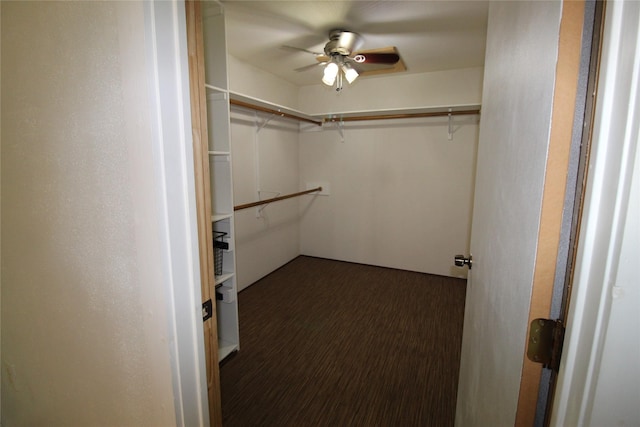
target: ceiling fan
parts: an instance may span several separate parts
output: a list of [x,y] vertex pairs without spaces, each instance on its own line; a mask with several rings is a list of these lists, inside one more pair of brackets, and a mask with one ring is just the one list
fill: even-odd
[[324,48],[324,53],[319,53],[300,48],[289,46],[284,47],[314,54],[319,63],[299,68],[295,71],[303,71],[319,65],[324,65],[323,83],[329,86],[336,84],[336,91],[341,91],[343,86],[343,78],[350,84],[359,76],[404,71],[406,67],[395,47],[390,47],[366,50],[358,50],[363,44],[363,38],[357,33],[339,29],[329,31],[329,39]]

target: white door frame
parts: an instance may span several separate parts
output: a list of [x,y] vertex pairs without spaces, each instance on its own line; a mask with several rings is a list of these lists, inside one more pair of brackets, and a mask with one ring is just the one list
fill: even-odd
[[[634,399],[635,389],[627,389],[623,383],[614,395],[599,397],[598,390],[609,380],[603,370],[603,355],[612,336],[608,327],[616,300],[627,298],[632,307],[625,330],[613,331],[614,335],[622,334],[638,348],[640,337],[636,324],[640,307],[637,284],[640,280],[636,264],[629,269],[634,280],[621,280],[620,274],[626,251],[635,252],[635,259],[640,251],[637,226],[639,216],[638,196],[631,192],[632,181],[636,186],[640,177],[640,153],[637,149],[640,132],[640,4],[635,2],[609,1],[606,8],[600,75],[591,153],[572,292],[563,353],[552,412],[551,426],[575,425],[588,426],[593,422],[611,416],[621,419],[638,416],[637,403],[620,407],[620,400]],[[615,412],[605,413],[593,408],[608,404],[617,405]],[[637,375],[639,370],[631,365],[626,375]],[[628,234],[629,221],[635,221],[635,231]],[[622,360],[632,358],[632,355],[622,355]]]
[[164,292],[167,303],[170,354],[176,416],[176,426],[208,426],[209,422],[203,330],[195,194],[193,152],[191,125],[186,19],[184,2],[179,0],[172,1],[144,1],[145,35],[148,90],[150,97],[153,139],[153,152],[149,153],[156,167],[156,190],[163,206],[159,207],[164,221],[162,238],[164,265],[157,267],[163,269],[164,284],[158,292]]

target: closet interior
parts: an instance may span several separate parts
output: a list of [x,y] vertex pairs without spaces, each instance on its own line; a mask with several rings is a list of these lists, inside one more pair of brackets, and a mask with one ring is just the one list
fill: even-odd
[[217,361],[221,361],[240,348],[237,293],[297,257],[304,255],[462,278],[467,271],[452,267],[453,254],[468,251],[482,83],[482,68],[361,79],[339,93],[320,85],[298,87],[227,55],[224,5],[209,1],[202,4],[203,65],[206,123],[208,132],[204,170],[208,169],[210,193],[202,201],[210,211],[210,238],[212,246],[204,256],[212,259],[215,291],[208,291],[215,305],[211,310],[217,321]]

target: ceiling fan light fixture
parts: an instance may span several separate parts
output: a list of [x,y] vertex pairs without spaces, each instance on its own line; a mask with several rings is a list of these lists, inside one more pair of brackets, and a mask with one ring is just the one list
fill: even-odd
[[323,83],[328,86],[332,86],[334,84],[339,71],[339,68],[337,64],[333,62],[329,62],[331,63],[327,64],[324,70],[324,74],[322,80]]

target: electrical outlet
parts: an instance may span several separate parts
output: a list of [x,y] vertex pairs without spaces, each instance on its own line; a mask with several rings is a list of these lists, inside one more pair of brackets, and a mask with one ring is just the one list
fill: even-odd
[[212,317],[213,313],[212,300],[210,299],[208,300],[202,304],[202,311],[203,321],[205,321]]

